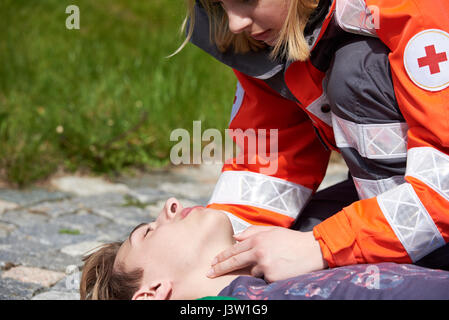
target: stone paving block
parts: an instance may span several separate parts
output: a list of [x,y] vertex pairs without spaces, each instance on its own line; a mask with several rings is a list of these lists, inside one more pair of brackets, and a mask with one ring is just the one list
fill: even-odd
[[78,257],[69,256],[69,255],[62,253],[59,251],[48,250],[50,251],[45,252],[39,263],[36,261],[33,263],[37,266],[43,268],[48,268],[52,270],[60,271],[61,272],[65,272],[67,266],[72,265],[76,265],[81,268],[83,264],[82,260]]
[[214,189],[214,185],[203,184],[199,184],[194,182],[186,182],[182,183],[161,183],[159,188],[167,193],[176,197],[182,197],[190,199],[196,199],[206,197],[210,198],[212,194]]
[[109,206],[120,206],[126,204],[126,200],[124,198],[124,194],[108,193],[107,194],[88,196],[77,197],[55,202],[43,202],[29,208],[30,211],[46,214],[53,218],[68,214],[73,214],[79,211],[90,211],[96,208],[101,208]]
[[107,218],[111,220],[115,223],[124,225],[129,226],[134,226],[142,222],[148,221],[150,218],[150,214],[147,210],[140,208],[132,206],[104,206],[106,207],[92,209],[93,213],[100,216]]
[[64,292],[52,290],[50,291],[44,292],[36,295],[30,300],[80,300],[80,295],[79,293],[69,292]]
[[193,181],[192,175],[182,175],[175,173],[177,172],[176,168],[172,169],[156,169],[149,172],[139,172],[136,176],[119,177],[113,180],[116,182],[125,184],[131,189],[148,188],[152,188],[158,190],[161,183],[170,182],[176,183],[181,182]]
[[14,267],[9,270],[3,272],[1,276],[3,278],[8,278],[13,279],[17,281],[29,283],[33,283],[38,284],[44,287],[49,287],[53,285],[63,278],[65,277],[65,273],[48,270],[37,268],[21,266],[17,266],[19,267]]
[[182,181],[182,177],[187,181],[192,181],[198,183],[215,185],[222,171],[223,163],[215,163],[213,164],[192,165],[178,166],[172,170],[174,175],[175,174],[180,177],[177,182]]
[[97,237],[92,234],[84,234],[79,230],[73,228],[69,229],[63,228],[61,226],[50,223],[44,223],[42,224],[34,224],[27,226],[22,226],[18,228],[11,233],[11,236],[32,241],[45,245],[55,249],[59,249],[65,246],[89,240],[93,240]]
[[101,194],[108,193],[127,193],[130,189],[124,184],[112,183],[103,178],[99,177],[91,177],[69,176],[62,176],[64,177],[55,178],[50,181],[51,185],[57,189],[66,192],[74,194],[80,196],[88,196]]
[[61,292],[73,293],[77,293],[79,294],[81,275],[82,275],[80,270],[81,269],[76,266],[68,266],[71,267],[76,267],[75,271],[71,274],[66,275],[62,280],[58,281],[55,285],[51,287],[51,290],[53,290]]
[[4,278],[0,277],[0,300],[28,300],[32,298],[33,294],[43,288],[41,285],[32,283],[25,283],[8,278]]
[[32,224],[45,223],[48,221],[48,216],[43,214],[33,213],[25,209],[16,210],[8,211],[0,215],[0,221],[12,224],[16,226],[23,226]]
[[6,238],[0,238],[0,263],[12,263],[16,265],[21,265],[46,269],[64,272],[68,265],[77,265],[82,266],[82,262],[81,259],[61,253],[58,249],[52,247],[29,239],[23,235],[19,236],[9,236]]
[[16,229],[16,228],[17,227],[10,223],[0,222],[0,238],[2,238],[7,237],[10,233]]
[[204,203],[201,198],[195,199],[186,199],[181,197],[176,199],[178,199],[178,200],[184,208],[189,207],[201,205],[201,201],[202,202]]
[[4,201],[0,199],[0,214],[8,210],[12,210],[18,208],[19,206],[18,204],[6,201]]
[[70,196],[66,193],[57,191],[50,191],[45,189],[39,188],[29,188],[31,189],[20,190],[0,189],[0,199],[9,202],[15,203],[21,206],[29,206],[41,202],[46,201],[50,201],[61,200]]
[[8,251],[0,252],[0,263],[13,263],[17,265],[21,264],[25,266],[30,266],[54,270],[61,272],[65,271],[65,270],[68,265],[77,264],[80,268],[83,264],[81,259],[75,257],[69,256],[58,251],[43,251],[35,253],[30,253],[26,254]]
[[98,230],[97,235],[96,241],[107,243],[118,241],[124,241],[128,237],[130,233],[136,225],[142,222],[155,220],[153,218],[148,220],[142,221],[134,225],[126,225],[111,223],[109,225],[105,226]]
[[195,199],[195,201],[196,205],[205,206],[209,203],[210,199],[210,197],[202,197]]
[[51,223],[60,227],[60,228],[73,229],[78,230],[84,234],[93,234],[97,233],[99,228],[112,222],[104,217],[96,215],[85,210],[83,210],[74,214],[64,215],[51,220]]
[[[158,201],[145,207],[145,210],[149,213],[149,217],[152,219],[156,219],[163,208],[166,202],[167,199],[161,200]],[[184,203],[180,203],[184,206],[185,206]]]
[[125,198],[126,194],[116,193],[104,193],[106,194],[88,196],[78,197],[73,198],[69,201],[74,205],[81,209],[91,210],[97,208],[101,208],[109,206],[119,206],[125,204],[126,202]]
[[62,248],[61,251],[62,253],[75,257],[81,257],[85,255],[87,253],[92,253],[96,250],[92,250],[106,243],[102,242],[92,241],[87,241],[85,242],[79,243],[72,245],[67,246]]
[[164,200],[168,199],[170,195],[168,193],[152,188],[136,188],[134,189],[130,189],[130,191],[126,194],[130,197],[134,199],[143,204],[148,204],[156,202],[160,200]]
[[83,209],[82,205],[75,204],[70,200],[62,200],[64,201],[50,202],[46,201],[30,207],[27,209],[31,212],[45,214],[53,218],[56,217],[67,214],[75,213],[79,210]]

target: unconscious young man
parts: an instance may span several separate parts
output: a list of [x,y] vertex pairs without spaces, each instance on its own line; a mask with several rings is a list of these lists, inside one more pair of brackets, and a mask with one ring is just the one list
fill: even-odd
[[219,277],[207,277],[212,261],[217,254],[236,244],[233,227],[228,215],[221,211],[202,207],[184,208],[176,199],[170,198],[155,221],[137,226],[125,241],[107,244],[85,257],[80,289],[81,299],[104,300],[116,299],[131,300],[155,299],[160,300],[188,300],[211,296],[233,297],[240,299],[290,299],[294,300],[309,299],[449,299],[449,271],[433,270],[407,264],[384,263],[369,265],[356,265],[318,271],[270,283],[262,277],[255,277],[251,266]]

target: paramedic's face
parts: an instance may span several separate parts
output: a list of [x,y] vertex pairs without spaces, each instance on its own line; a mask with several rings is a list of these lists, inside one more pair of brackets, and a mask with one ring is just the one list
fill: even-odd
[[273,47],[287,17],[289,5],[291,0],[221,0],[220,2],[228,16],[230,32],[239,33],[244,32],[257,40],[264,42]]
[[225,248],[233,244],[232,234],[232,227],[227,217],[223,212],[202,207],[185,208],[174,198],[169,198],[155,222],[138,226],[130,235],[129,239],[124,242],[117,255],[115,263],[120,263],[124,265],[126,271],[130,271],[136,268],[143,268],[145,273],[151,274],[152,277],[162,276],[167,272],[178,274],[192,269],[200,262],[210,262],[218,250],[223,247]]

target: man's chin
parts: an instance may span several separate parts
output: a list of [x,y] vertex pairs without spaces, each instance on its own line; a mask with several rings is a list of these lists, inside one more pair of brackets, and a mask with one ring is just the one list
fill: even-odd
[[218,233],[217,229],[227,235],[226,229],[227,225],[232,238],[233,231],[231,222],[228,217],[227,214],[222,211],[214,209],[204,208],[200,208],[200,209],[192,211],[187,218],[190,218],[196,225],[200,227],[202,233],[206,230],[210,230],[214,234]]

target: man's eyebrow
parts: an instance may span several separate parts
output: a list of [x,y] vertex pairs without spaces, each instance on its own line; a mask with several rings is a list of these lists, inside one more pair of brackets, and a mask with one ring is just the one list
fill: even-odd
[[138,225],[131,231],[131,232],[128,239],[129,239],[129,241],[131,244],[132,246],[132,243],[131,238],[133,233],[138,229],[143,226],[149,224],[147,223],[142,223]]

